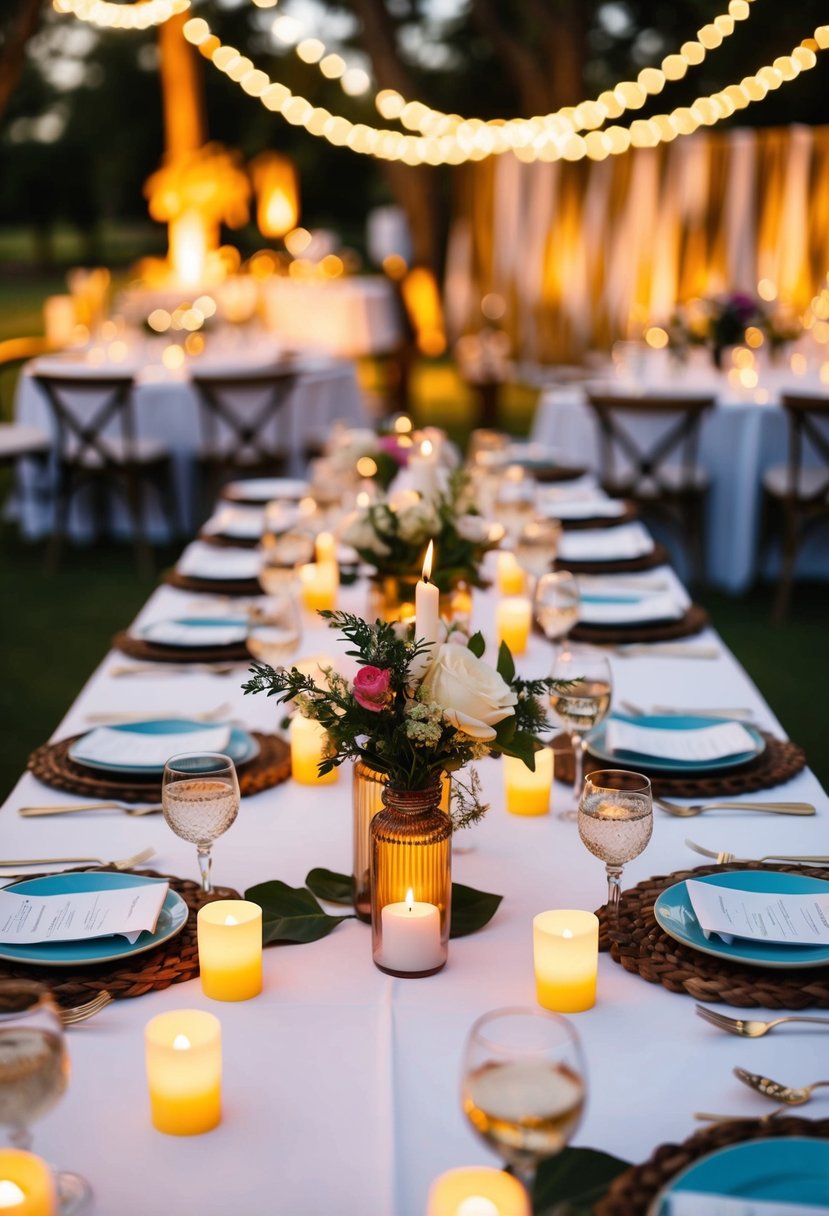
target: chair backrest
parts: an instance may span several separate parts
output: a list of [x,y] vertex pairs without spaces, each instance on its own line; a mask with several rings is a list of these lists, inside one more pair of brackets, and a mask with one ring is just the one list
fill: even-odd
[[192,376],[192,383],[198,395],[205,457],[227,463],[269,465],[285,453],[289,439],[285,408],[296,379],[296,371],[291,367],[279,367],[251,375],[229,376],[197,373]]
[[[715,397],[708,395],[693,396],[619,395],[588,392],[587,398],[599,425],[601,473],[602,481],[615,481],[617,462],[626,465],[624,480],[634,488],[651,488],[665,493],[694,486],[697,478],[700,428],[704,414],[715,405]],[[670,461],[674,468],[679,460],[679,478],[674,471],[669,478],[665,472]]]
[[[99,464],[103,467],[113,468],[136,457],[136,433],[132,393],[133,379],[132,375],[72,376],[39,372],[33,378],[43,393],[50,408],[56,439],[56,450],[61,458],[77,464]],[[107,439],[119,440],[118,460],[114,456]]]
[[824,477],[816,475],[809,485],[808,498],[816,503],[829,498],[829,395],[806,395],[784,394],[781,399],[787,415],[789,430],[788,476],[787,487],[789,496],[804,498],[801,471],[808,466],[823,471]]

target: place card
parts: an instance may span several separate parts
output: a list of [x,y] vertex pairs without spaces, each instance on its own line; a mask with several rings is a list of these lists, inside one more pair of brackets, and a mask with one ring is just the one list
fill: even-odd
[[238,549],[230,548],[222,549],[196,542],[188,546],[178,563],[177,569],[180,574],[191,577],[222,580],[249,580],[258,578],[260,563],[260,557],[257,550]]
[[579,615],[579,621],[585,624],[604,625],[635,623],[680,619],[686,611],[671,594],[661,594],[638,596],[588,595],[581,596]]
[[807,945],[829,945],[829,883],[826,884],[826,893],[801,895],[748,891],[688,879],[686,886],[694,912],[707,939],[713,933],[729,944],[735,937],[772,944]]
[[150,881],[142,884],[90,892],[73,892],[41,896],[5,889],[0,891],[0,944],[24,946],[40,943],[86,940],[115,935],[125,937],[132,945],[143,931],[154,932],[168,889],[168,883],[159,881]]
[[634,523],[609,529],[599,529],[565,533],[561,539],[558,552],[559,561],[566,561],[630,560],[652,552],[654,546],[652,538],[640,524]]
[[683,1191],[666,1196],[658,1210],[660,1216],[826,1216],[827,1209],[825,1205],[815,1205],[713,1195],[709,1193]]
[[686,729],[666,729],[641,725],[612,717],[606,724],[605,743],[607,750],[615,754],[629,754],[681,761],[703,762],[719,760],[734,755],[755,751],[755,740],[742,724],[735,722],[725,722],[705,727]]
[[135,767],[162,768],[171,756],[184,752],[223,752],[229,741],[231,729],[227,724],[198,730],[157,734],[149,734],[127,728],[98,727],[73,744],[72,757],[92,764],[128,764]]

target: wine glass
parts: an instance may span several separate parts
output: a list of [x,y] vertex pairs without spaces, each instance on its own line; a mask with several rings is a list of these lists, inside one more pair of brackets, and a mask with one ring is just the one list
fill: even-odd
[[549,570],[555,559],[562,533],[562,527],[559,520],[537,517],[524,524],[520,530],[514,544],[515,559],[521,567],[536,584]]
[[240,793],[235,766],[231,758],[221,753],[183,753],[170,758],[165,765],[162,786],[162,805],[165,821],[179,837],[196,844],[203,891],[211,892],[212,843],[232,825],[239,813]]
[[650,780],[644,775],[624,770],[596,770],[586,777],[578,811],[578,824],[581,840],[590,852],[605,862],[608,882],[607,910],[613,923],[617,921],[623,865],[643,852],[651,838],[653,825],[652,793]]
[[[65,1093],[69,1074],[69,1064],[60,1014],[48,988],[34,981],[22,979],[0,980],[0,1124],[9,1129],[9,1140],[19,1148],[29,1152],[32,1141],[30,1125],[51,1110]],[[80,1212],[91,1198],[91,1189],[85,1179],[75,1173],[57,1172],[55,1176],[62,1216]]]
[[462,1068],[462,1104],[465,1115],[476,1132],[522,1182],[532,1197],[537,1167],[542,1160],[554,1156],[566,1146],[580,1122],[586,1098],[587,1080],[579,1039],[572,1025],[563,1017],[537,1009],[520,1007],[494,1010],[477,1019],[468,1035]]
[[610,708],[612,684],[611,668],[607,657],[594,648],[565,643],[555,657],[551,674],[553,679],[572,682],[571,687],[559,692],[553,691],[550,696],[551,707],[562,724],[570,732],[574,753],[574,770],[573,799],[577,804],[582,791],[584,739],[590,730],[603,720]]
[[580,601],[580,594],[577,579],[569,571],[544,573],[536,585],[534,600],[535,616],[545,636],[552,642],[566,637],[578,620]]
[[521,465],[510,465],[500,477],[492,510],[497,519],[503,524],[511,541],[515,541],[534,513],[535,508],[536,484]]
[[259,583],[265,593],[271,595],[283,594],[289,591],[295,580],[297,566],[313,561],[314,549],[314,540],[312,534],[297,527],[280,533],[265,531],[260,547],[260,556]]
[[251,607],[247,621],[246,645],[251,656],[258,661],[277,667],[284,664],[285,660],[297,650],[301,641],[302,630],[300,614],[296,602],[290,594],[282,594],[268,599]]

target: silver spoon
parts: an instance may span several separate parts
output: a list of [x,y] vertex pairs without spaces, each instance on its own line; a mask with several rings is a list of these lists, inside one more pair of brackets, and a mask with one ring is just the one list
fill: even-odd
[[829,1081],[825,1080],[815,1082],[807,1086],[799,1087],[787,1086],[761,1075],[751,1073],[737,1066],[733,1071],[735,1076],[747,1086],[771,1100],[793,1106],[801,1105],[807,1103],[810,1099],[814,1090],[820,1087],[829,1086]]

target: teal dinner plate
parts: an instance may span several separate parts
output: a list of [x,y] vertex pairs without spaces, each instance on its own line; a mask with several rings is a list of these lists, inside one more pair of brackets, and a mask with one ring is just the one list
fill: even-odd
[[826,1141],[818,1138],[781,1137],[736,1144],[715,1152],[695,1162],[680,1174],[660,1193],[652,1210],[656,1216],[672,1216],[671,1196],[689,1192],[739,1199],[803,1205],[829,1212],[829,1146]]
[[[247,630],[247,618],[232,616],[230,617],[194,617],[176,618],[168,622],[155,621],[145,625],[137,631],[137,636],[156,645],[180,649],[184,647],[199,648],[209,644],[210,648],[221,645],[235,646],[245,641]],[[172,643],[152,635],[162,623],[172,624],[184,627],[191,632],[188,637]],[[198,633],[219,626],[234,629],[235,635],[231,641],[222,643],[206,642]]]
[[[168,889],[154,932],[142,932],[133,945],[126,938],[113,935],[82,941],[38,943],[22,946],[0,944],[0,960],[43,966],[66,967],[113,961],[142,953],[164,943],[180,933],[188,919],[189,911],[187,904],[174,890]],[[4,890],[22,894],[42,896],[101,891],[137,886],[162,881],[128,873],[77,872],[50,875],[26,880],[7,886]]]
[[[776,969],[791,969],[829,965],[829,946],[792,945],[758,942],[739,938],[730,944],[717,937],[706,938],[694,913],[684,880],[661,892],[654,906],[655,920],[669,936],[686,946],[715,957],[739,963]],[[751,870],[712,874],[695,880],[714,886],[754,892],[796,895],[829,893],[829,881],[796,874],[782,873],[770,870]]]
[[[591,754],[616,766],[625,767],[634,764],[639,765],[646,771],[657,773],[704,773],[732,768],[749,762],[762,754],[766,746],[763,736],[752,726],[744,722],[740,723],[751,736],[753,746],[751,750],[713,760],[693,760],[683,761],[651,756],[631,751],[611,752],[605,744],[606,722],[602,722],[587,738],[587,747]],[[616,713],[611,716],[643,726],[679,731],[717,725],[730,719],[720,717],[691,715],[642,715],[635,718]]]
[[[142,735],[172,735],[203,731],[210,726],[219,726],[223,724],[170,718],[172,719],[155,719],[112,726],[107,729]],[[86,768],[126,775],[138,775],[144,777],[159,777],[163,775],[164,765],[141,765],[87,760],[78,755],[76,751],[82,740],[78,738],[69,749],[68,754],[72,761]],[[223,753],[229,756],[238,765],[248,762],[259,753],[259,745],[255,738],[241,727],[233,726],[228,742]]]

